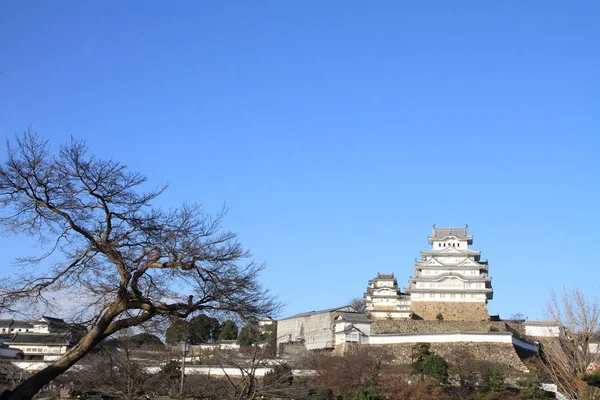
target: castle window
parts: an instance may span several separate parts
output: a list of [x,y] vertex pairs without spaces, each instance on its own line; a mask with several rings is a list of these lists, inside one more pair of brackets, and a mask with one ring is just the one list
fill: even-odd
[[441,243],[438,243],[438,247],[441,247]]
[[458,242],[457,247],[460,247],[460,243],[459,244]]

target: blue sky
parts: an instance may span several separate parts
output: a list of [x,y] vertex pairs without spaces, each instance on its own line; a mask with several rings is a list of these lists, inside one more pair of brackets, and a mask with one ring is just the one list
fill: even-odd
[[[549,289],[568,285],[590,290],[596,282],[600,194],[598,161],[600,117],[599,3],[551,1],[363,2],[353,1],[309,2],[134,2],[17,1],[2,3],[0,14],[0,134],[10,138],[29,126],[57,144],[71,136],[86,139],[95,155],[118,160],[148,176],[151,183],[171,185],[159,203],[167,208],[185,202],[200,202],[214,213],[224,202],[231,208],[225,223],[259,260],[268,263],[261,280],[287,304],[283,315],[341,305],[364,292],[368,280],[380,273],[394,272],[403,287],[412,273],[414,259],[426,248],[431,226],[469,226],[477,248],[489,261],[495,296],[488,306],[491,313],[506,317],[518,312],[530,317],[542,317]],[[28,252],[33,244],[25,238],[0,237],[4,262],[0,275],[11,273],[10,259]]]

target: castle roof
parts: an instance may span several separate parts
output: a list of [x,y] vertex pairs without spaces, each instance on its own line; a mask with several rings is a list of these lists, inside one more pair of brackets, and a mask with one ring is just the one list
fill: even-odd
[[428,237],[429,243],[432,244],[434,240],[438,240],[443,239],[447,237],[455,237],[458,239],[466,239],[468,242],[468,244],[472,244],[472,236],[468,236],[468,225],[463,228],[437,228],[434,224],[433,231],[432,235]]
[[422,255],[432,256],[436,255],[441,256],[462,256],[466,255],[475,256],[480,256],[481,252],[473,250],[451,247],[446,247],[440,250],[438,248],[422,251],[421,252]]

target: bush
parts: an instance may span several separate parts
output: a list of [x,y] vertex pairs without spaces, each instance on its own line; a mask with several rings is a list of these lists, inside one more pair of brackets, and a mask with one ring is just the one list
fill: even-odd
[[275,366],[273,370],[266,373],[263,378],[263,385],[267,387],[280,387],[289,386],[292,384],[293,380],[292,370],[287,363],[283,363]]
[[526,400],[539,400],[547,398],[546,393],[541,387],[540,381],[523,380],[519,380],[516,382],[520,391],[521,399]]

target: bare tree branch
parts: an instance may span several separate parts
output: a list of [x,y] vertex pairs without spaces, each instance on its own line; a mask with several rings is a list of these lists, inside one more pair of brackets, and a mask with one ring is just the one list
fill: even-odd
[[22,301],[49,303],[45,295],[66,288],[81,293],[76,314],[89,323],[89,333],[54,364],[36,374],[2,398],[23,399],[32,397],[39,389],[66,370],[85,355],[102,339],[123,329],[144,324],[156,317],[167,316],[185,317],[206,310],[238,313],[242,318],[269,315],[277,311],[279,304],[257,281],[264,266],[250,261],[250,254],[236,240],[236,234],[221,230],[226,208],[212,218],[197,204],[185,204],[178,209],[163,210],[152,207],[152,202],[164,191],[163,187],[144,193],[138,189],[147,181],[145,176],[132,172],[116,161],[100,159],[89,155],[85,143],[74,139],[59,148],[58,155],[52,155],[48,142],[28,129],[14,144],[7,142],[7,160],[0,165],[0,226],[13,233],[26,234],[39,241],[42,247],[53,243],[42,257],[21,258],[22,262],[36,263],[38,268],[0,283],[1,307],[10,307]]
[[559,326],[559,337],[544,340],[542,344],[542,359],[545,370],[549,376],[558,386],[561,392],[570,398],[577,399],[598,398],[592,396],[600,396],[600,389],[587,386],[581,379],[588,369],[600,362],[600,354],[592,348],[591,343],[599,341],[600,327],[600,298],[597,292],[587,296],[578,289],[569,290],[565,288],[561,293],[551,291],[550,300],[547,306],[547,316]]

